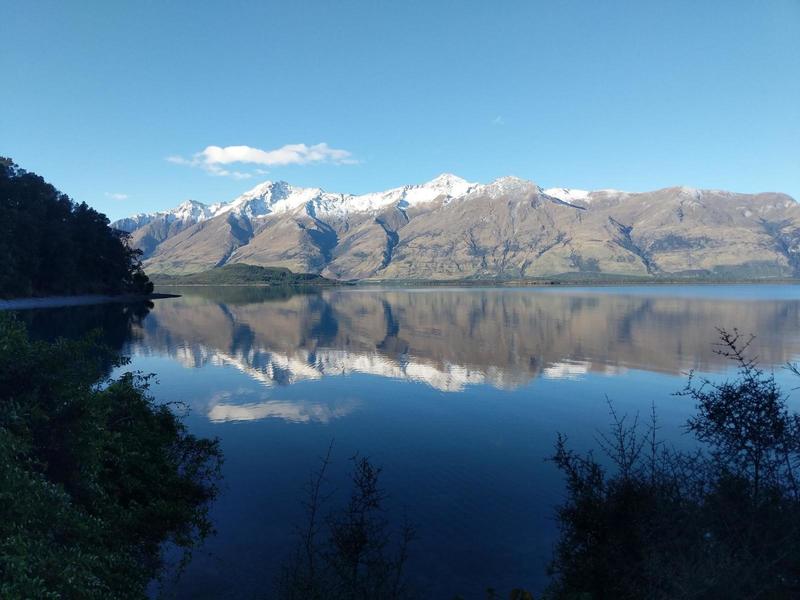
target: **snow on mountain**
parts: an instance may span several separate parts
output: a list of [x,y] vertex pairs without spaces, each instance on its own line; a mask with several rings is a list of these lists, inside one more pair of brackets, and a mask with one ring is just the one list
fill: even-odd
[[510,194],[519,194],[541,192],[541,189],[534,182],[514,176],[506,176],[499,178],[484,186],[480,186],[480,191],[493,198]]
[[218,204],[211,207],[214,217],[231,211],[252,218],[263,217],[270,214],[292,211],[304,206],[309,203],[324,196],[334,197],[334,194],[327,194],[318,188],[301,188],[292,186],[283,181],[275,182],[268,181],[258,185],[229,203]]
[[116,221],[113,225],[115,228],[130,232],[140,228],[158,219],[162,219],[168,224],[178,221],[187,222],[199,222],[214,216],[213,211],[207,206],[200,202],[192,200],[186,200],[178,206],[169,210],[150,213],[138,213],[129,217]]
[[595,201],[610,197],[622,197],[630,195],[630,192],[610,188],[595,190],[587,190],[568,188],[550,188],[542,190],[544,194],[558,200],[581,207],[585,207]]
[[138,213],[128,217],[115,221],[110,225],[115,229],[130,233],[152,222],[155,218],[156,213],[149,214],[147,213]]
[[171,211],[167,211],[167,215],[179,220],[187,220],[192,219],[199,221],[209,218],[213,215],[209,208],[205,204],[192,200],[187,200]]
[[315,273],[335,279],[460,279],[466,277],[530,278],[584,272],[642,276],[705,271],[746,277],[769,264],[766,276],[800,276],[794,249],[800,246],[800,207],[788,196],[774,193],[744,194],[676,187],[636,193],[612,190],[542,189],[532,181],[505,176],[487,184],[475,184],[450,174],[443,174],[430,181],[367,194],[334,194],[318,188],[295,187],[283,181],[262,183],[232,201],[209,206],[189,201],[170,211],[135,216],[114,225],[131,232],[130,243],[142,250],[145,267],[152,273],[188,274],[230,263],[285,267],[300,273]]
[[590,192],[585,190],[565,188],[550,188],[543,190],[543,193],[551,197],[570,203],[577,201],[588,201]]
[[[208,205],[189,199],[173,209],[151,213],[139,213],[112,223],[115,228],[132,232],[160,219],[170,225],[174,223],[186,226],[228,213],[232,213],[251,219],[261,219],[269,215],[300,211],[312,217],[335,217],[344,218],[353,213],[378,213],[394,206],[402,210],[419,207],[436,202],[443,206],[453,201],[480,194],[494,198],[506,195],[540,193],[562,202],[582,208],[594,202],[612,197],[621,198],[630,196],[630,192],[613,189],[588,190],[558,187],[543,189],[531,181],[512,176],[501,177],[487,184],[474,183],[449,173],[444,173],[425,183],[398,187],[387,190],[357,195],[327,192],[319,188],[305,188],[293,186],[284,181],[265,181],[230,201]],[[733,192],[677,187],[672,189],[676,195],[697,201],[706,194],[720,196],[733,196]],[[794,201],[790,197],[778,203],[783,208],[794,206]]]
[[445,204],[452,200],[463,196],[478,185],[471,183],[454,175],[445,173],[426,183],[418,185],[409,185],[384,191],[355,196],[342,196],[339,209],[342,213],[357,212],[373,212],[382,210],[395,204],[402,209],[412,208],[430,203],[437,199],[441,199]]
[[444,197],[445,202],[463,196],[478,186],[477,184],[468,182],[465,180],[452,174],[445,173],[424,184],[416,186],[406,186],[403,201],[409,206],[413,206],[430,202],[439,197]]
[[283,181],[262,183],[229,202],[218,203],[208,206],[196,201],[187,201],[173,210],[147,214],[143,213],[118,221],[117,225],[130,231],[143,226],[159,217],[165,217],[169,220],[198,221],[228,213],[232,213],[250,218],[262,218],[268,215],[290,212],[302,209],[312,216],[318,215],[345,216],[352,213],[369,212],[379,212],[395,204],[402,209],[424,205],[439,199],[445,204],[480,187],[457,176],[445,173],[426,183],[417,185],[408,185],[384,191],[359,195],[331,193],[318,188],[303,188],[293,186]]

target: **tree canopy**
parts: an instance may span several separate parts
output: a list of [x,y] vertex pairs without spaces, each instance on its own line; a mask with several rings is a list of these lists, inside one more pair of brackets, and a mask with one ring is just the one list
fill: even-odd
[[106,216],[89,207],[85,202],[77,203],[39,176],[18,167],[11,159],[0,157],[0,297],[93,293],[111,294],[128,293],[152,293],[152,286],[142,269],[139,250],[129,247],[127,233],[112,229]]
[[116,379],[103,379],[110,361],[118,366],[125,362],[93,336],[79,341],[32,342],[21,323],[0,314],[0,598],[145,598],[148,583],[163,572],[165,543],[188,552],[213,529],[207,512],[216,494],[221,456],[217,441],[192,436],[169,406],[157,404],[147,392],[147,379],[129,372]]
[[738,377],[720,382],[691,378],[681,394],[696,402],[697,411],[685,428],[699,442],[695,452],[677,451],[658,439],[655,412],[648,430],[639,432],[636,420],[613,412],[611,433],[600,437],[601,450],[614,467],[610,469],[592,455],[580,455],[571,450],[560,435],[553,460],[566,478],[567,497],[556,513],[561,532],[551,567],[554,578],[547,597],[555,599],[602,599],[753,598],[778,599],[800,597],[800,416],[788,409],[787,400],[771,373],[765,372],[745,354],[749,342],[736,332],[721,331],[720,354],[734,361]]

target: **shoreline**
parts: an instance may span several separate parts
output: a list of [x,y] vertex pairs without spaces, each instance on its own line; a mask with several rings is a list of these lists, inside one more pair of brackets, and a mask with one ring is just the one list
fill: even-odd
[[43,308],[54,308],[111,303],[134,303],[160,299],[180,297],[178,294],[155,293],[147,295],[134,295],[130,294],[116,295],[109,295],[89,294],[69,296],[52,296],[9,299],[0,299],[0,311],[9,310],[23,310]]
[[[800,285],[799,279],[750,280],[649,280],[619,280],[613,281],[593,280],[556,281],[518,280],[495,281],[489,280],[402,280],[364,280],[355,282],[351,281],[331,284],[304,284],[278,285],[266,283],[188,284],[176,284],[172,283],[156,284],[157,289],[172,288],[248,287],[255,288],[316,288],[320,290],[342,288],[438,288],[493,288],[616,287],[639,287],[690,286],[745,285],[749,286],[768,285]],[[158,292],[148,295],[112,295],[90,294],[67,296],[54,296],[0,299],[0,312],[5,311],[71,307],[111,303],[133,303],[181,297],[181,294]]]
[[606,280],[602,279],[574,280],[487,280],[471,279],[473,280],[372,280],[346,281],[329,284],[301,284],[241,283],[193,283],[189,284],[171,283],[156,283],[156,289],[172,288],[213,287],[239,287],[284,288],[288,289],[302,287],[326,289],[339,288],[379,287],[383,288],[436,287],[458,287],[462,288],[477,287],[502,288],[507,287],[519,288],[524,287],[539,288],[562,287],[598,287],[667,286],[674,285],[679,286],[696,285],[700,286],[735,285],[800,285],[800,279],[744,279],[740,280],[706,279],[680,279]]
[[520,282],[497,283],[491,282],[469,282],[435,283],[426,282],[414,283],[366,282],[357,284],[352,287],[408,288],[441,287],[468,288],[539,288],[608,287],[638,287],[703,286],[711,287],[720,286],[800,285],[800,281],[783,281],[677,281],[647,282],[624,282],[614,281],[610,282],[596,281],[540,283],[533,284]]

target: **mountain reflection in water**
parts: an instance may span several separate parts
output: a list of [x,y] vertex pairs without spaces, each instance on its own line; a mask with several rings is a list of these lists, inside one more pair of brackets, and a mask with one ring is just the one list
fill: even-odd
[[259,288],[189,288],[181,298],[157,301],[149,314],[131,325],[124,351],[133,357],[128,369],[157,373],[156,400],[188,405],[186,424],[194,434],[221,439],[226,490],[212,509],[217,532],[170,588],[174,597],[202,599],[268,597],[283,560],[292,551],[295,527],[303,521],[303,487],[333,438],[337,443],[330,489],[348,490],[347,457],[359,453],[372,457],[384,470],[390,520],[408,513],[421,535],[412,547],[407,571],[423,597],[479,599],[490,585],[506,594],[517,585],[539,593],[547,583],[546,568],[557,533],[553,509],[562,499],[562,476],[546,460],[560,431],[578,452],[596,448],[597,432],[608,424],[608,397],[621,413],[646,415],[655,407],[663,440],[683,448],[691,443],[683,427],[695,408],[690,400],[672,395],[684,385],[686,370],[721,374],[731,366],[713,351],[718,326],[758,335],[751,349],[789,391],[798,381],[779,366],[800,356],[800,286],[657,286],[612,288],[426,289],[353,287],[329,289],[303,294]]
[[589,373],[614,374],[629,368],[673,374],[691,369],[714,371],[724,367],[726,360],[713,352],[717,326],[759,334],[753,348],[763,365],[782,365],[800,352],[800,341],[796,333],[800,319],[800,302],[793,299],[740,300],[722,297],[673,297],[667,288],[652,288],[651,295],[631,294],[622,289],[611,294],[580,290],[532,291],[528,289],[334,290],[261,301],[251,296],[226,302],[192,295],[177,300],[159,302],[141,326],[132,350],[138,354],[168,354],[187,366],[230,365],[267,386],[283,385],[330,376],[364,373],[393,379],[423,382],[443,392],[462,391],[468,385],[487,384],[500,389],[515,389],[538,377],[571,379]]

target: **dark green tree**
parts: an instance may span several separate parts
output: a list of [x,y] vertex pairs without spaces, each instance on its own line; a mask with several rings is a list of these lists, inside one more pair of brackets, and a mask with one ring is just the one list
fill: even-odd
[[110,228],[108,219],[84,203],[77,204],[39,176],[21,169],[9,159],[0,157],[0,297],[15,297],[38,295],[91,293],[117,294],[122,293],[147,294],[152,292],[152,286],[142,269],[140,251],[129,246],[127,234]]
[[189,553],[212,529],[207,510],[216,495],[221,457],[217,441],[197,438],[189,433],[171,407],[156,403],[148,394],[148,378],[128,372],[115,380],[102,380],[109,364],[125,363],[93,337],[77,341],[33,342],[20,323],[0,314],[0,566],[0,598],[145,598],[147,584],[162,573],[165,543]]
[[592,455],[578,455],[569,449],[565,437],[559,436],[553,460],[565,476],[567,495],[557,514],[561,532],[552,564],[553,583],[548,594],[554,598],[616,599],[745,598],[783,599],[800,597],[800,498],[797,473],[800,466],[800,414],[789,412],[785,396],[770,373],[763,372],[745,353],[749,343],[736,332],[721,331],[718,352],[736,363],[737,377],[720,382],[691,378],[681,394],[695,401],[698,413],[688,421],[687,429],[700,443],[696,453],[674,451],[657,440],[655,414],[647,431],[613,412],[611,434],[602,437],[602,450],[611,463],[610,469]]

